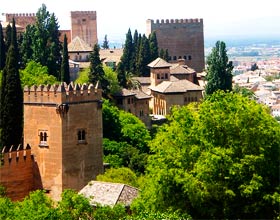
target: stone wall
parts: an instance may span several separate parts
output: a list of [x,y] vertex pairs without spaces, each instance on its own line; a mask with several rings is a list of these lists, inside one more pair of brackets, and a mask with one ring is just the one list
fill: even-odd
[[147,27],[147,36],[154,31],[156,32],[159,48],[168,49],[168,51],[170,58],[169,62],[177,62],[178,59],[186,59],[186,64],[192,68],[197,72],[202,72],[205,66],[204,55],[204,42],[203,19],[184,19],[158,20],[154,21],[149,19],[146,23]]

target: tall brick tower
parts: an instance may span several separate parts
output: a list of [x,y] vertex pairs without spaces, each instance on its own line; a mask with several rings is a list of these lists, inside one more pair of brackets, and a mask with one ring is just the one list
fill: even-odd
[[204,48],[204,42],[203,19],[176,19],[156,21],[148,19],[146,22],[146,32],[147,36],[155,30],[157,38],[159,48],[168,49],[169,54],[170,58],[169,62],[177,62],[178,59],[184,59],[187,65],[194,69],[197,72],[202,72],[205,67]]
[[34,159],[38,165],[38,174],[36,178],[36,182],[41,184],[41,188],[45,189],[53,199],[58,200],[62,191],[67,188],[79,190],[83,187],[91,180],[95,179],[97,175],[103,173],[102,131],[102,122],[101,89],[91,86],[84,85],[80,86],[71,84],[67,85],[62,84],[58,86],[44,86],[25,88],[24,95],[24,143],[32,146],[32,152]]
[[36,14],[34,13],[6,13],[6,21],[11,23],[14,17],[15,21],[15,23],[20,26],[25,30],[27,25],[30,25],[35,24],[36,20]]
[[72,39],[73,39],[78,36],[79,37],[85,41],[88,45],[92,47],[98,42],[97,37],[97,22],[96,11],[72,11],[71,14],[72,35]]

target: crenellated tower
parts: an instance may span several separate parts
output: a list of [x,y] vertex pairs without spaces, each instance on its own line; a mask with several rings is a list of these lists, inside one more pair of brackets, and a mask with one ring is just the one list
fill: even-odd
[[6,13],[6,21],[8,22],[12,22],[13,18],[15,19],[15,23],[20,26],[25,30],[27,25],[35,24],[36,20],[36,14],[34,13]]
[[97,42],[98,44],[97,33],[97,20],[96,11],[72,11],[71,14],[71,24],[72,28],[71,30],[72,40],[77,36],[84,40],[89,46],[93,48],[93,47]]
[[26,87],[24,90],[24,145],[29,144],[32,148],[32,153],[37,164],[42,184],[42,188],[48,192],[52,198],[58,200],[62,191],[67,188],[79,190],[87,184],[91,180],[96,179],[97,175],[103,173],[102,129],[102,90],[95,86],[83,84],[81,85],[72,83],[68,85],[64,84],[53,86],[38,86]]
[[197,72],[202,72],[205,68],[204,45],[203,19],[177,19],[155,20],[148,19],[146,22],[146,30],[147,36],[155,30],[157,38],[159,48],[168,49],[169,57],[170,60],[167,62],[177,62],[178,60],[185,59],[185,64],[193,68]]

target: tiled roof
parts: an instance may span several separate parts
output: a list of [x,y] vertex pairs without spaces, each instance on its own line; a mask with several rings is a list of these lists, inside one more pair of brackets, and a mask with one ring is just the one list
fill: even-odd
[[161,58],[159,58],[155,59],[155,60],[148,64],[148,67],[153,68],[162,68],[171,67],[172,65]]
[[164,93],[183,93],[189,91],[196,91],[203,90],[201,87],[193,83],[188,80],[180,80],[176,81],[164,81],[159,84],[159,85],[152,87],[151,85],[150,89],[157,92]]
[[96,181],[90,181],[79,193],[90,199],[91,206],[92,205],[106,205],[113,206],[120,203],[126,205],[124,206],[129,206],[131,203],[133,199],[137,197],[139,191],[137,188],[124,184],[119,183],[115,183]]
[[135,90],[131,90],[135,93],[135,97],[138,99],[148,99],[153,98],[151,96],[146,94],[146,93],[139,89]]
[[195,73],[195,70],[191,68],[186,65],[183,65],[175,64],[171,66],[170,70],[170,74],[191,74]]
[[151,80],[150,77],[134,77],[132,78],[140,82],[141,85],[150,85],[151,84]]
[[121,48],[117,48],[119,49],[101,49],[99,52],[101,61],[102,59],[103,61],[104,62],[114,62],[119,63],[122,55],[123,55],[123,49]]
[[114,94],[114,96],[119,97],[130,96],[134,96],[135,94],[135,93],[131,91],[133,90],[130,90],[123,88],[124,89],[120,89],[122,90]]
[[92,48],[83,40],[79,37],[78,36],[74,38],[68,45],[68,51],[71,52],[89,52],[93,51],[93,48]]

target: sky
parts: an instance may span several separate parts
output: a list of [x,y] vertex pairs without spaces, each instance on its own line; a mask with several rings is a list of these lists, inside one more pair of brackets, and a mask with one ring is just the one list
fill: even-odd
[[133,34],[135,30],[142,34],[146,34],[146,19],[179,19],[202,18],[204,23],[204,38],[211,38],[219,40],[225,38],[268,37],[280,39],[280,0],[235,0],[231,1],[225,0],[165,0],[94,0],[79,0],[75,1],[71,0],[67,1],[63,0],[10,0],[0,4],[0,19],[4,20],[3,13],[36,13],[43,3],[47,8],[50,13],[54,13],[58,20],[61,29],[70,29],[71,24],[70,15],[71,11],[97,11],[97,32],[99,41],[103,41],[106,34],[109,42],[120,41],[124,40],[129,27]]

